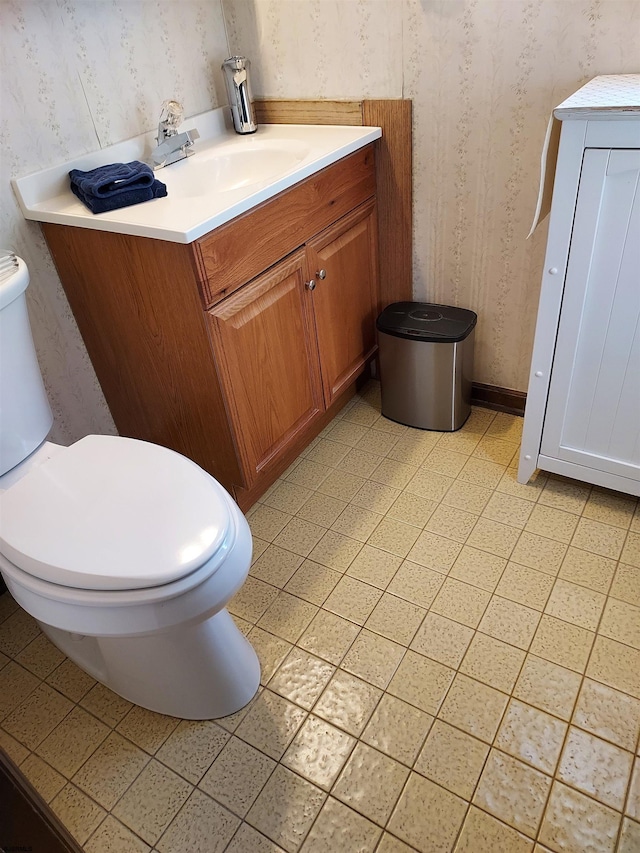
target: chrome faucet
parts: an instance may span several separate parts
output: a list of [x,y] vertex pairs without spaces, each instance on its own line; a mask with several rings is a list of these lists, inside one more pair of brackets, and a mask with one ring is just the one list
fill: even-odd
[[244,57],[234,56],[225,60],[221,67],[224,74],[225,83],[235,131],[240,134],[254,133],[258,128],[253,107],[249,73],[250,69],[250,61]]
[[195,128],[178,134],[178,128],[183,118],[183,106],[175,100],[167,100],[163,103],[158,127],[157,146],[151,153],[152,166],[154,170],[161,168],[183,159],[195,153],[193,146],[195,140],[199,137],[199,133]]

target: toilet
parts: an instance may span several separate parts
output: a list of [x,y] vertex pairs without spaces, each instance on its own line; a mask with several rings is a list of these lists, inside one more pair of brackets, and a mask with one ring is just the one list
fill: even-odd
[[224,607],[245,581],[251,561],[252,539],[246,519],[224,488],[194,462],[167,448],[124,437],[90,435],[65,448],[46,441],[53,419],[36,358],[24,295],[30,279],[24,261],[16,259],[15,271],[0,282],[0,571],[13,598],[35,619],[49,639],[78,666],[119,695],[152,711],[187,719],[214,719],[236,712],[257,692],[261,671],[256,653]]

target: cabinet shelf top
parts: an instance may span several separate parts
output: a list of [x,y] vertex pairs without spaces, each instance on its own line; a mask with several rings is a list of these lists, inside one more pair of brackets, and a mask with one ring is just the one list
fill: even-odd
[[640,117],[640,74],[623,74],[619,75],[602,75],[591,80],[556,107],[553,112],[554,116],[561,120],[576,118],[603,119],[608,120],[619,117],[627,118]]

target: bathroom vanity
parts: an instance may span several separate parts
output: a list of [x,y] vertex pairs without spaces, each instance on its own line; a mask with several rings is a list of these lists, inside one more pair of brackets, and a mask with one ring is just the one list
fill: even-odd
[[640,74],[597,77],[553,111],[556,120],[562,121],[546,254],[527,401],[518,479],[526,483],[536,467],[634,495],[640,495]]
[[[375,351],[375,319],[379,308],[374,145],[367,141],[356,150],[188,242],[140,233],[117,233],[50,216],[42,228],[119,433],[167,446],[193,459],[233,493],[242,508],[247,509],[347,401]],[[141,217],[143,204],[120,212]],[[169,182],[172,166],[157,175]],[[46,219],[42,210],[32,218]]]

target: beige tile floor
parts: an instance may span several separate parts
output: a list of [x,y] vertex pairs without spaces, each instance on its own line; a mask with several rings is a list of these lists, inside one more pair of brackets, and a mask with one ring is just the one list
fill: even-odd
[[256,546],[251,575],[230,609],[262,658],[263,689],[247,709],[218,722],[187,722],[147,712],[112,694],[64,659],[6,594],[0,598],[0,741],[89,853],[215,853],[294,853],[450,853],[638,853],[640,847],[640,515],[634,499],[544,474],[525,487],[514,478],[522,420],[478,408],[460,433],[444,434],[412,430],[380,418],[377,384],[371,383],[326,429],[249,513]]

